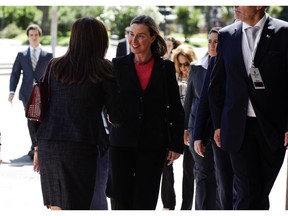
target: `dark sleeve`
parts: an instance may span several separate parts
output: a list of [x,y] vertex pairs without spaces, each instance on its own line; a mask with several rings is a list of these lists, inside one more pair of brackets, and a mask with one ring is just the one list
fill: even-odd
[[22,53],[18,53],[13,65],[12,70],[10,77],[10,89],[8,90],[13,91],[15,92],[20,78],[22,67],[20,58],[21,58]]
[[187,130],[188,128],[189,119],[191,108],[194,95],[194,88],[192,80],[192,75],[194,67],[193,65],[192,65],[189,73],[187,87],[186,94],[184,102],[185,122],[184,120],[184,129]]
[[211,73],[210,82],[208,90],[209,103],[212,120],[213,124],[213,128],[216,129],[220,128],[222,111],[223,109],[225,93],[225,85],[226,77],[224,65],[223,58],[221,50],[221,36],[219,33],[218,38],[217,55],[215,60],[215,64]]
[[165,59],[166,64],[167,80],[169,99],[170,111],[170,115],[172,124],[170,128],[171,130],[171,134],[172,142],[170,146],[169,145],[169,150],[183,154],[184,142],[184,110],[181,102],[178,83],[175,74],[175,70],[174,63],[170,61],[166,61]]
[[198,108],[196,114],[194,129],[194,140],[201,140],[205,142],[203,143],[207,143],[207,140],[211,137],[212,127],[209,104],[208,95],[208,89],[210,81],[211,72],[213,68],[215,60],[215,57],[212,57],[210,60],[205,79],[203,85],[199,101]]
[[120,99],[120,91],[117,83],[116,78],[112,78],[114,79],[111,79],[103,81],[103,86],[102,84],[105,94],[105,107],[107,111],[108,117],[109,115],[109,120],[113,126],[118,126],[122,121],[122,109]]

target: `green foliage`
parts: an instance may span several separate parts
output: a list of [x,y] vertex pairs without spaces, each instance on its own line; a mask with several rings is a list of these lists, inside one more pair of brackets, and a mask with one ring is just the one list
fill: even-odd
[[196,33],[199,32],[198,22],[199,22],[201,11],[200,13],[200,9],[196,9],[195,7],[179,6],[176,8],[176,12],[177,16],[176,22],[182,26],[183,34],[184,34],[185,42],[189,43],[189,39],[191,35]]
[[130,6],[125,7],[121,6],[115,6],[111,7],[107,7],[103,14],[99,17],[106,21],[106,25],[109,30],[110,28],[111,35],[118,35],[119,39],[124,37],[124,31],[126,27],[130,25],[131,20],[135,17],[138,11],[138,7]]
[[14,38],[18,35],[22,33],[21,29],[19,29],[15,23],[12,23],[8,25],[0,32],[0,38]]
[[23,30],[27,28],[27,26],[31,24],[32,23],[40,24],[42,15],[41,11],[36,8],[38,7],[32,6],[0,6],[0,15],[1,29],[3,29],[8,25],[12,23],[15,23],[19,28]]
[[105,20],[105,23],[108,29],[111,31],[111,35],[118,35],[119,39],[124,37],[124,29],[128,26],[130,26],[130,23],[135,16],[143,14],[151,16],[155,21],[155,22],[159,24],[162,15],[159,12],[158,7],[148,6],[142,6],[144,7],[136,6],[115,6],[111,7],[106,7],[102,15],[100,16],[102,20]]
[[69,32],[71,31],[72,26],[76,19],[78,19],[84,17],[92,17],[96,18],[99,17],[103,13],[104,7],[100,6],[59,6],[58,9],[58,36],[62,37],[65,36],[69,36]]

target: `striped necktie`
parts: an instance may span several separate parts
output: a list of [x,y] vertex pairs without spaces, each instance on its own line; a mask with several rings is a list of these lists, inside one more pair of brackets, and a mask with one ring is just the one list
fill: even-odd
[[33,70],[34,71],[36,67],[37,63],[36,49],[33,49],[31,57],[31,59]]

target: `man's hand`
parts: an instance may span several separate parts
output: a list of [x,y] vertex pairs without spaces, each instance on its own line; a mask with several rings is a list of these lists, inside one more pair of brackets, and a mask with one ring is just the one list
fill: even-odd
[[220,128],[219,128],[215,130],[214,133],[214,140],[217,146],[220,147],[221,147],[220,134]]
[[202,140],[195,140],[194,143],[194,149],[197,154],[202,157],[204,157],[205,150],[205,146],[203,144]]
[[285,133],[284,141],[284,145],[286,148],[287,150],[288,148],[288,132]]
[[8,101],[11,103],[12,103],[14,97],[14,93],[9,93]]

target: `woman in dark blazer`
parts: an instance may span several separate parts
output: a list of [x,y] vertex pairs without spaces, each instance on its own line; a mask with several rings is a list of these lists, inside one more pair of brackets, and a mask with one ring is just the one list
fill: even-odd
[[[104,24],[100,21],[93,18],[86,17],[77,20],[73,25],[68,50],[65,55],[52,60],[48,67],[51,71],[51,96],[49,108],[46,118],[40,126],[37,132],[38,141],[38,145],[35,149],[38,154],[41,183],[44,205],[51,209],[80,210],[89,210],[94,191],[94,187],[96,174],[96,164],[98,153],[104,151],[108,148],[109,142],[102,120],[101,112],[105,104],[109,118],[112,123],[119,123],[121,120],[121,112],[116,80],[113,74],[112,63],[108,60],[104,58],[108,47],[108,35]],[[37,163],[34,168],[38,170]]]
[[[166,159],[170,160],[170,164],[182,154],[183,150],[184,111],[180,99],[178,85],[176,80],[174,63],[170,61],[166,61],[161,58],[166,52],[166,45],[164,39],[160,36],[158,27],[150,16],[141,15],[134,18],[131,22],[128,39],[132,53],[126,56],[113,59],[113,64],[120,88],[120,93],[121,103],[123,110],[123,123],[120,127],[112,128],[110,135],[111,145],[110,151],[111,163],[112,196],[116,202],[115,209],[154,210],[156,206],[158,198],[161,175]],[[171,141],[169,143],[167,125],[167,105],[169,109],[171,123],[170,128]]]

